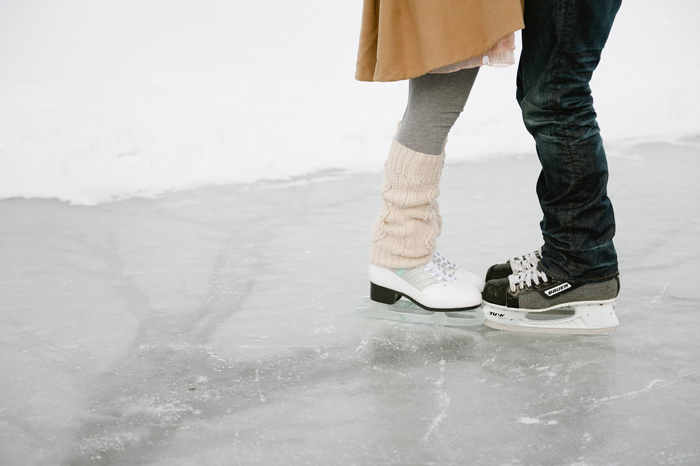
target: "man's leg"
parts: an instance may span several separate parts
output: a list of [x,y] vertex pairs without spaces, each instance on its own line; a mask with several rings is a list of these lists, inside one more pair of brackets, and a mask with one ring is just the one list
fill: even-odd
[[[599,60],[621,0],[526,0],[525,5],[525,28],[523,32],[523,47],[518,74],[518,99],[527,129],[534,136],[542,170],[537,185],[537,191],[544,217],[541,223],[544,243],[539,264],[535,260],[535,253],[521,259],[535,266],[506,277],[489,280],[483,292],[486,325],[497,329],[552,333],[609,333],[620,325],[612,307],[620,287],[616,254],[612,241],[615,231],[613,209],[607,194],[608,171],[606,158],[596,119],[589,83]],[[538,311],[537,318],[528,317]]]
[[550,277],[574,283],[582,283],[608,280],[618,274],[617,256],[612,240],[616,230],[612,205],[607,195],[608,167],[589,85],[622,0],[528,0],[525,5],[525,28],[523,32],[523,49],[519,67],[517,96],[527,129],[534,137],[542,169],[537,185],[537,192],[544,216],[541,225],[544,241],[540,266]]

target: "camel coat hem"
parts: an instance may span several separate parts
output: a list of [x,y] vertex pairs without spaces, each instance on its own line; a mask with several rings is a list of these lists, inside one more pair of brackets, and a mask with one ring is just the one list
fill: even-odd
[[524,27],[521,0],[364,0],[361,31],[356,73],[356,79],[362,81],[397,81],[421,76],[433,70],[486,53],[503,37]]

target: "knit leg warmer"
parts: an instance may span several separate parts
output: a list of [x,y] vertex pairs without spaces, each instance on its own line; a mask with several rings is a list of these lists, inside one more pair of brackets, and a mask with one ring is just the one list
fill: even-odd
[[429,155],[411,150],[394,140],[385,166],[384,179],[381,191],[383,206],[372,232],[370,256],[370,263],[380,267],[394,269],[418,267],[429,263],[436,248],[436,240],[440,233],[442,224],[437,202],[439,191],[439,182],[445,158],[444,152],[440,155]]

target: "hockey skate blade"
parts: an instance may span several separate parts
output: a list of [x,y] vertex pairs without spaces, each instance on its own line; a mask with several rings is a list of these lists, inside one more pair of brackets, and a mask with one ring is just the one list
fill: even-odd
[[484,322],[484,315],[480,307],[472,310],[451,312],[434,312],[425,310],[408,300],[402,299],[392,305],[379,303],[371,300],[369,297],[364,297],[361,305],[356,309],[356,313],[364,317],[371,318],[414,323],[432,325],[461,327],[482,325]]
[[486,320],[485,325],[492,328],[501,330],[538,333],[567,334],[605,334],[613,332],[618,328],[619,322],[614,311],[614,302],[607,303],[582,303],[572,306],[537,312],[522,310],[507,309],[502,307],[496,307],[484,302],[483,311]]

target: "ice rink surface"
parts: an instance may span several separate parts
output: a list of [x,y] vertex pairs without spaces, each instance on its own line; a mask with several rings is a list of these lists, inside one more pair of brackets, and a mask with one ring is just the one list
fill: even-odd
[[[563,465],[700,464],[700,341],[698,337],[698,278],[700,274],[699,137],[674,143],[651,143],[620,147],[611,159],[610,193],[618,221],[617,243],[623,288],[617,303],[620,330],[609,336],[558,336],[509,333],[483,327],[447,328],[364,319],[352,311],[368,291],[366,272],[369,230],[379,206],[380,175],[324,172],[294,180],[207,188],[85,207],[43,199],[0,200],[0,394],[0,464],[228,465],[377,464]],[[489,265],[540,247],[539,208],[533,191],[539,165],[533,154],[451,164],[445,168],[440,201],[445,222],[439,251],[469,269],[483,274]]]

